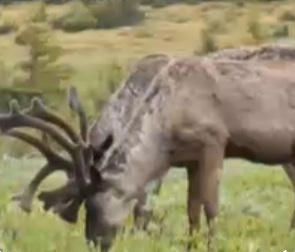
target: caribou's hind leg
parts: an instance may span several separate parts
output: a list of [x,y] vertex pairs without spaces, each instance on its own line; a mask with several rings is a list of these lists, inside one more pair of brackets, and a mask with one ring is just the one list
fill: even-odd
[[209,230],[208,235],[208,251],[213,251],[214,244],[212,242],[215,237],[215,220],[217,216],[218,212],[218,194],[219,182],[222,169],[223,165],[224,153],[224,146],[216,142],[216,144],[205,145],[202,154],[201,152],[200,167],[200,192],[202,201]]
[[[291,182],[293,189],[295,195],[295,168],[294,163],[287,163],[289,164],[284,164],[283,167],[288,177]],[[293,213],[292,218],[290,224],[290,229],[294,229],[295,227],[295,204],[293,208]]]

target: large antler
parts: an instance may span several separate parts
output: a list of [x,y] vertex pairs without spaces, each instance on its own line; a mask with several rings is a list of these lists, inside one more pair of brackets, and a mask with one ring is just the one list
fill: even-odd
[[88,124],[87,117],[80,100],[78,96],[77,91],[72,85],[69,90],[69,105],[72,110],[76,113],[78,114],[79,118],[80,130],[80,134],[84,142],[88,142]]
[[51,149],[47,147],[38,139],[24,132],[14,129],[7,132],[6,134],[10,136],[21,140],[33,146],[39,150],[47,160],[47,164],[42,167],[38,172],[33,179],[24,190],[23,192],[13,197],[14,200],[18,200],[20,206],[24,211],[29,212],[31,211],[32,205],[33,196],[41,182],[47,177],[57,170],[61,170],[65,172],[69,178],[73,176],[73,164],[69,161],[55,153]]
[[[77,217],[77,213],[69,213],[72,209],[77,212],[81,203],[81,197],[78,197],[78,191],[72,188],[78,188],[81,192],[88,184],[86,165],[90,164],[89,158],[87,144],[87,120],[82,106],[75,89],[71,88],[72,96],[70,93],[70,107],[79,115],[81,136],[67,123],[60,117],[51,112],[45,107],[40,99],[34,98],[32,101],[31,108],[21,111],[16,101],[12,101],[10,105],[10,114],[0,116],[0,130],[5,134],[21,140],[37,148],[40,152],[47,160],[47,164],[37,173],[33,179],[21,194],[13,198],[20,201],[20,205],[22,209],[28,212],[31,210],[33,196],[41,182],[48,176],[55,171],[60,170],[66,172],[69,180],[66,185],[56,190],[49,192],[44,192],[40,194],[39,199],[43,200],[45,210],[52,208],[64,219],[68,221],[74,221]],[[25,127],[37,129],[48,135],[67,151],[73,161],[71,161],[59,155],[43,142],[27,133],[17,130],[18,127]],[[59,133],[58,128],[62,130],[66,134]],[[74,100],[76,106],[72,106]]]

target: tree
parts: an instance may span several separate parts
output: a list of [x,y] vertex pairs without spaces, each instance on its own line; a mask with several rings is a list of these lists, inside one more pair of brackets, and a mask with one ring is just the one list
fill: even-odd
[[28,58],[25,60],[20,62],[16,67],[22,74],[14,79],[14,86],[17,87],[42,91],[45,96],[52,94],[56,97],[60,92],[65,90],[65,83],[71,76],[73,72],[73,68],[64,64],[57,63],[63,52],[62,48],[53,42],[53,38],[49,28],[45,23],[36,22],[27,24],[26,26],[20,29],[15,39],[16,44],[28,47]]
[[[23,46],[28,48],[28,54],[26,59],[17,64],[16,69],[19,70],[19,75],[15,77],[12,86],[12,90],[21,90],[24,95],[28,91],[31,93],[36,91],[40,93],[44,101],[54,109],[58,109],[59,111],[63,111],[66,102],[64,98],[67,90],[66,85],[66,81],[70,79],[74,69],[68,65],[57,63],[63,53],[62,47],[55,43],[54,43],[52,34],[47,24],[43,22],[43,14],[33,22],[29,23],[19,30],[15,38],[15,43],[18,45]],[[51,144],[52,141],[46,135],[42,134],[41,135],[42,140]],[[63,113],[65,117],[69,117],[68,113]]]
[[30,18],[29,16],[30,21],[35,22],[43,22],[47,21],[48,16],[46,8],[46,3],[44,1],[40,0],[39,1],[35,3],[35,4],[31,10],[29,14]]

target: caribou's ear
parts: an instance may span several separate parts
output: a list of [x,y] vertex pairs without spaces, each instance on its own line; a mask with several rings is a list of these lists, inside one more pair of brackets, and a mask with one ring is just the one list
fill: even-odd
[[98,188],[102,188],[103,184],[103,180],[101,174],[101,172],[94,166],[90,166],[90,175],[92,187],[98,189]]
[[105,152],[109,149],[112,144],[113,144],[114,138],[112,134],[108,134],[104,141],[98,146],[92,148],[94,161],[97,162],[99,162],[103,156]]
[[68,222],[73,223],[77,222],[79,209],[83,201],[80,194],[77,186],[75,182],[73,180],[67,184],[55,190],[42,192],[38,195],[38,199],[43,202],[43,208],[46,212],[52,209],[54,213],[60,216],[60,218]]
[[111,134],[109,134],[106,139],[103,143],[101,147],[102,150],[106,151],[112,144],[114,140],[113,135]]

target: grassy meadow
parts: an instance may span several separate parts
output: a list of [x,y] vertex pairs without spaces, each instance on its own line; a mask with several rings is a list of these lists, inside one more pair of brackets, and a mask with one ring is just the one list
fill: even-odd
[[[220,197],[220,213],[218,221],[218,233],[216,241],[218,251],[231,252],[239,251],[244,252],[273,252],[294,251],[295,247],[294,241],[295,233],[289,233],[289,223],[294,203],[294,196],[290,183],[280,167],[265,167],[235,160],[225,162],[225,167]],[[4,251],[19,252],[51,252],[70,251],[74,252],[89,251],[84,240],[83,209],[80,213],[81,217],[78,225],[70,225],[61,221],[51,213],[44,213],[38,200],[34,204],[33,212],[29,215],[21,212],[15,203],[11,203],[9,199],[15,193],[20,191],[41,164],[41,160],[29,160],[25,159],[8,159],[1,162],[0,181],[0,246]],[[168,175],[159,197],[153,199],[155,218],[149,227],[149,232],[139,232],[133,233],[128,229],[118,237],[112,252],[144,252],[148,251],[171,252],[185,251],[186,234],[187,230],[186,207],[186,183],[184,171],[178,170],[172,170]],[[202,230],[195,239],[197,247],[196,251],[201,252],[206,251],[206,228],[205,221],[202,215]],[[42,187],[49,189],[62,182],[62,178],[57,175],[49,179]]]
[[[295,1],[253,2],[238,5],[235,1],[219,2],[214,1],[195,5],[179,4],[157,9],[142,7],[147,17],[137,25],[104,30],[88,30],[76,33],[68,33],[58,30],[52,30],[55,39],[63,48],[65,53],[61,61],[75,67],[76,71],[70,82],[78,88],[92,117],[97,113],[88,98],[106,94],[106,84],[100,74],[113,74],[109,67],[114,62],[126,66],[143,56],[152,53],[165,53],[171,55],[191,55],[195,52],[203,52],[207,41],[201,30],[207,29],[212,37],[215,46],[219,49],[244,45],[252,45],[280,39],[280,36],[268,35],[268,29],[276,29],[282,25],[288,25],[288,34],[283,38],[291,41],[295,38]],[[295,233],[289,233],[289,224],[294,204],[294,197],[291,185],[280,167],[266,167],[242,161],[226,161],[220,196],[220,213],[218,223],[217,247],[219,252],[279,252],[295,250]],[[69,251],[74,252],[89,251],[84,240],[83,221],[83,210],[78,225],[67,225],[51,214],[43,212],[40,205],[36,200],[32,214],[28,215],[20,211],[10,199],[13,194],[19,192],[42,164],[43,160],[23,157],[0,159],[0,250],[12,252],[56,252]],[[149,227],[149,233],[139,232],[133,233],[127,230],[118,237],[112,252],[172,252],[185,251],[187,223],[186,210],[186,183],[184,171],[174,170],[169,175],[159,197],[154,198],[155,220]],[[0,35],[0,58],[5,64],[9,71],[28,54],[27,48],[14,44],[15,33]],[[35,3],[0,6],[1,20],[14,23],[20,27],[26,23],[27,17]],[[53,6],[49,5],[47,9],[50,19],[66,11],[70,4]],[[199,252],[205,251],[206,226],[204,219],[201,232],[196,239]],[[63,181],[58,174],[47,181],[43,188],[51,187]],[[1,145],[0,152],[4,152],[6,147]]]

